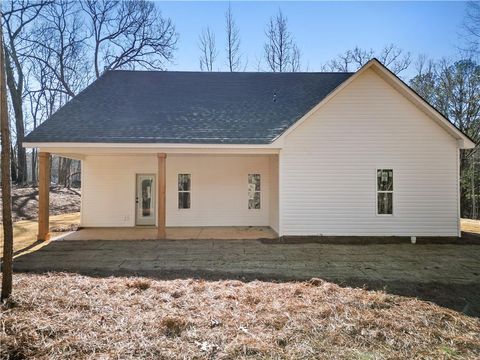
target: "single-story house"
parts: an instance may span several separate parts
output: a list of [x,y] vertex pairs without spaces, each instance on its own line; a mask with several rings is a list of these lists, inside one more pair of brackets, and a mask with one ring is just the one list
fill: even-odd
[[40,184],[39,239],[48,239],[48,195],[50,153],[82,161],[81,227],[121,227],[154,226],[158,228],[158,238],[164,238],[168,227],[217,226],[268,226],[281,236],[460,236],[459,211],[459,150],[475,147],[473,141],[378,61],[373,59],[355,73],[251,73],[143,71],[107,71],[26,137],[24,147],[40,149]]

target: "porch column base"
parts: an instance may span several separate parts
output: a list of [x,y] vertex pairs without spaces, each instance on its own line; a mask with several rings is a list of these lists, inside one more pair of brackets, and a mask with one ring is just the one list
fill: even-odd
[[50,176],[51,169],[50,158],[50,153],[45,152],[41,152],[38,154],[39,158],[39,170],[38,187],[39,191],[38,214],[38,229],[37,240],[42,241],[46,241],[50,239],[49,224],[49,198]]
[[43,237],[41,234],[37,234],[37,241],[47,241],[51,239],[51,233],[49,232],[45,234],[43,234]]
[[166,154],[164,153],[157,154],[158,160],[158,215],[157,224],[158,222],[158,228],[157,239],[166,239]]

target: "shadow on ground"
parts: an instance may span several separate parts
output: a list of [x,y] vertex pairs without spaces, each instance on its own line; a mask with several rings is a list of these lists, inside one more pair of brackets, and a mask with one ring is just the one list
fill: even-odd
[[14,271],[41,273],[55,271],[69,272],[98,277],[117,276],[144,276],[156,279],[203,278],[207,280],[234,279],[249,281],[254,279],[279,282],[305,280],[315,277],[334,282],[343,286],[362,287],[410,297],[415,297],[480,318],[480,246],[476,244],[368,244],[324,244],[312,242],[291,243],[251,240],[107,240],[66,240],[50,242],[39,250],[15,257]]

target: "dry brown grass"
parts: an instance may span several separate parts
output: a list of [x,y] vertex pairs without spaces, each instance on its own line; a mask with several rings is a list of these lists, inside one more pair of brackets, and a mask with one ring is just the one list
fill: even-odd
[[183,280],[161,281],[144,278],[93,278],[84,276],[63,274],[35,275],[21,274],[14,277],[15,296],[9,305],[2,308],[0,324],[1,358],[20,359],[26,358],[47,359],[73,358],[92,359],[227,359],[238,358],[311,359],[455,359],[480,358],[480,320],[420,300],[390,295],[382,292],[345,288],[317,279],[307,282],[274,283],[257,281],[246,283],[231,280],[223,281]]
[[464,231],[472,233],[480,234],[480,220],[465,219],[461,219],[461,227],[462,231]]
[[[14,243],[13,245],[15,253],[28,249],[32,251],[36,250],[49,243],[45,242],[37,244],[36,237],[38,230],[38,224],[36,220],[22,220],[14,223],[13,225]],[[72,231],[76,229],[80,220],[80,212],[72,213],[50,216],[50,229],[52,238],[61,235],[62,232]],[[3,257],[3,227],[0,225],[0,257]]]

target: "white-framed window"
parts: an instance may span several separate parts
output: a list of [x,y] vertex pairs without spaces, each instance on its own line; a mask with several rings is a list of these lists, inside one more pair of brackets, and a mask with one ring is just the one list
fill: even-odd
[[259,174],[248,174],[248,209],[260,209],[261,207],[261,175]]
[[178,208],[181,209],[190,209],[191,205],[191,174],[178,174]]
[[393,215],[393,169],[377,169],[377,215]]

